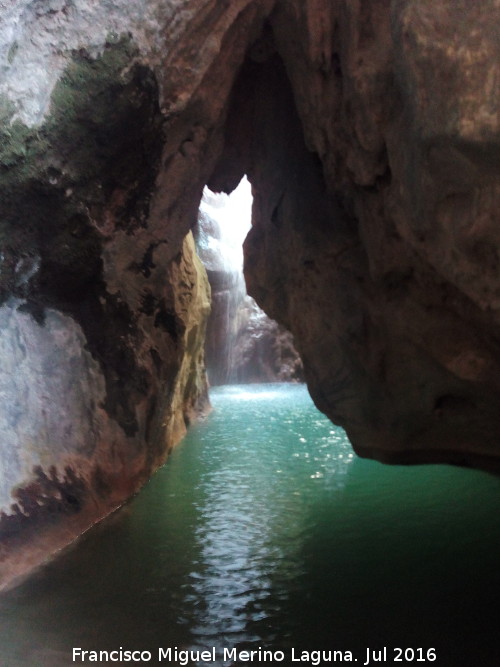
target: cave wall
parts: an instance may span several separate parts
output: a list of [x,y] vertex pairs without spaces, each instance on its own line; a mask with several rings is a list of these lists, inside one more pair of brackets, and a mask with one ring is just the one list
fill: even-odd
[[[207,278],[194,255],[191,236],[204,184],[229,192],[247,172],[255,195],[253,228],[246,244],[246,274],[251,293],[268,314],[293,332],[314,401],[334,421],[345,427],[357,453],[392,462],[444,461],[498,468],[499,332],[498,227],[499,167],[499,9],[497,1],[419,0],[111,0],[12,0],[0,14],[0,323],[4,356],[1,372],[0,515],[2,581],[32,565],[134,492],[184,433],[186,422],[207,409],[202,343],[208,304]],[[18,557],[24,539],[31,548]]]
[[246,171],[253,185],[255,200],[253,227],[245,246],[248,290],[267,313],[290,328],[303,359],[308,386],[318,407],[345,429],[357,453],[390,462],[442,461],[497,468],[499,371],[497,203],[498,193],[499,9],[497,3],[413,2],[317,2],[279,2],[260,40],[252,48],[235,88],[226,128],[226,151],[213,176],[212,187],[230,187],[237,173]]
[[206,273],[196,255],[190,229],[194,225],[201,193],[222,144],[222,115],[237,69],[255,30],[258,34],[263,10],[252,3],[174,2],[54,0],[39,2],[16,0],[0,12],[0,345],[5,358],[0,373],[2,403],[0,421],[0,587],[45,558],[132,495],[163,461],[191,421],[209,410],[203,350],[210,295]]

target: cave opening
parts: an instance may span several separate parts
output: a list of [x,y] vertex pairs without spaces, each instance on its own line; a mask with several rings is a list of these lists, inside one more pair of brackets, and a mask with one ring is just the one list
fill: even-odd
[[293,343],[292,334],[266,315],[252,297],[248,295],[244,275],[244,260],[243,245],[251,226],[252,205],[253,201],[250,184],[245,175],[235,189],[228,195],[224,193],[215,193],[206,185],[200,204],[197,223],[194,230],[197,252],[206,269],[211,289],[211,312],[208,319],[205,343],[205,359],[209,385],[302,381],[302,363]]

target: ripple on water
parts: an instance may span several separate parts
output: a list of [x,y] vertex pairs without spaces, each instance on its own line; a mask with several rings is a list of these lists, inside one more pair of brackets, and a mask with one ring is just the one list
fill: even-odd
[[0,601],[0,641],[3,663],[11,667],[56,665],[73,645],[88,648],[218,647],[331,648],[358,650],[361,662],[366,646],[393,645],[439,647],[439,667],[454,665],[497,664],[497,618],[486,610],[497,605],[500,583],[498,574],[500,489],[498,479],[480,473],[441,466],[406,468],[385,466],[355,457],[344,434],[316,411],[303,386],[222,387],[212,392],[213,414],[193,429],[165,466],[123,512],[94,529],[73,549]]

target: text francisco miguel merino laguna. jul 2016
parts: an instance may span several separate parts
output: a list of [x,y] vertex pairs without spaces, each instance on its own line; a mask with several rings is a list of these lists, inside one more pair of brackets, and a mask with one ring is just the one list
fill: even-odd
[[435,648],[388,648],[376,649],[366,648],[361,655],[354,655],[350,650],[299,650],[292,647],[289,652],[259,648],[252,650],[239,650],[235,648],[213,648],[202,650],[196,650],[173,648],[159,648],[155,651],[118,649],[109,651],[103,650],[89,650],[78,648],[73,648],[72,661],[78,663],[133,662],[143,664],[153,661],[160,662],[165,661],[172,665],[176,664],[184,667],[193,662],[215,663],[222,661],[281,663],[285,661],[310,664],[316,666],[328,662],[357,662],[363,666],[386,662],[408,664],[415,662],[424,663],[434,663],[437,658]]

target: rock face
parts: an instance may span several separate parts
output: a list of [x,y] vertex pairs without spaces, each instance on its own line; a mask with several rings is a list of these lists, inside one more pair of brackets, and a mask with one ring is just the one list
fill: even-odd
[[207,405],[201,346],[208,306],[207,284],[186,234],[194,225],[204,184],[230,192],[246,172],[255,196],[253,228],[246,245],[246,277],[252,294],[269,315],[290,329],[303,359],[308,386],[319,408],[344,427],[358,453],[391,462],[445,461],[498,468],[500,425],[497,406],[500,398],[499,162],[500,10],[497,0],[230,0],[9,0],[0,10],[0,323],[4,355],[0,380],[2,393],[0,494],[3,578],[11,576],[9,553],[31,533],[51,535],[26,557],[25,567],[96,519],[137,488],[185,430],[184,422]]
[[[210,306],[208,282],[203,268],[195,254],[193,238],[190,234],[184,242],[182,251],[168,267],[163,288],[146,300],[148,305],[135,312],[124,308],[126,319],[117,329],[106,332],[106,297],[100,296],[102,311],[89,298],[87,316],[103,323],[104,348],[92,351],[88,323],[67,312],[45,306],[39,320],[23,307],[27,303],[20,299],[9,299],[0,309],[0,346],[3,362],[0,374],[0,389],[2,397],[0,471],[0,584],[21,573],[108,513],[138,489],[164,460],[168,451],[184,435],[187,423],[209,409],[203,355],[206,322]],[[125,389],[130,381],[133,387],[131,395]]]
[[[209,285],[187,225],[179,231],[165,222],[175,211],[151,214],[153,193],[160,192],[156,206],[169,208],[169,194],[155,184],[161,162],[165,133],[157,79],[150,66],[138,56],[148,26],[141,15],[141,29],[133,21],[144,3],[123,3],[108,14],[109,3],[13,3],[1,15],[3,40],[0,93],[1,124],[0,129],[0,344],[2,351],[0,433],[0,585],[31,566],[117,506],[138,489],[165,459],[168,451],[184,434],[189,421],[209,408],[202,350],[209,307]],[[128,25],[138,28],[134,39],[124,28]],[[183,208],[177,191],[172,201]]]
[[210,184],[228,189],[242,171],[250,175],[256,201],[252,231],[246,245],[246,277],[250,292],[267,313],[291,329],[304,362],[306,378],[315,402],[332,420],[344,426],[358,454],[393,462],[446,461],[497,468],[499,423],[495,413],[499,397],[498,237],[496,220],[499,191],[499,3],[409,2],[317,2],[278,2],[265,30],[249,52],[234,88],[226,126],[226,148]]
[[246,296],[239,306],[236,319],[239,325],[236,337],[233,343],[231,372],[229,378],[232,383],[297,382],[303,382],[303,367],[302,362],[295,347],[292,334],[282,326],[267,316],[257,304],[253,298]]

